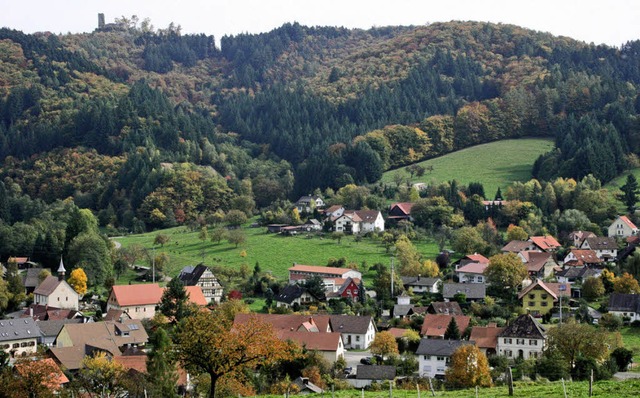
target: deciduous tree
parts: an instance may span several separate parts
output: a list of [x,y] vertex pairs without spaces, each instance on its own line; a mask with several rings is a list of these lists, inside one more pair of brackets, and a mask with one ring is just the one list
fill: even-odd
[[71,271],[70,276],[67,281],[72,288],[80,295],[84,295],[87,291],[87,278],[86,274],[82,268],[76,268]]
[[227,237],[228,242],[235,245],[237,249],[238,245],[243,244],[246,240],[246,235],[245,233],[242,229],[238,228],[237,229],[233,229],[228,232]]
[[636,294],[640,293],[640,286],[637,281],[633,276],[626,272],[625,272],[620,276],[615,279],[613,285],[613,289],[615,293],[632,294]]
[[383,331],[376,334],[369,348],[372,354],[379,355],[383,357],[393,355],[399,355],[398,345],[394,336],[390,332],[386,331]]
[[498,254],[490,257],[488,265],[484,272],[488,282],[499,292],[507,296],[510,292],[514,292],[528,274],[526,267],[515,253],[507,253],[505,254]]
[[172,351],[171,340],[166,332],[162,327],[158,327],[155,332],[151,335],[150,340],[152,348],[147,357],[147,372],[152,383],[152,396],[165,397],[176,397],[177,373]]
[[524,241],[528,239],[528,235],[526,231],[521,227],[517,226],[513,224],[510,224],[507,229],[507,241],[517,240]]
[[215,398],[216,384],[224,377],[231,377],[242,374],[245,370],[252,369],[260,365],[268,365],[279,360],[290,359],[295,351],[289,344],[279,339],[271,325],[261,321],[256,317],[252,317],[245,323],[234,324],[229,319],[214,312],[201,311],[184,320],[175,334],[176,351],[178,359],[188,369],[197,373],[205,373],[209,375],[211,381],[209,397]]
[[603,296],[605,291],[604,285],[601,278],[592,277],[588,277],[583,281],[582,290],[584,297],[588,300],[594,300]]
[[488,361],[486,355],[479,350],[478,347],[472,344],[465,344],[455,350],[451,357],[450,365],[447,369],[445,375],[446,381],[448,385],[454,388],[468,388],[477,386],[482,387],[490,387],[492,383]]
[[168,243],[170,240],[170,236],[166,234],[157,234],[154,239],[154,245],[159,245],[164,248],[164,244]]
[[556,351],[564,357],[570,368],[574,366],[576,359],[581,356],[599,361],[607,358],[611,349],[616,349],[616,344],[611,335],[603,329],[597,329],[590,325],[570,322],[548,330],[548,350],[552,351]]

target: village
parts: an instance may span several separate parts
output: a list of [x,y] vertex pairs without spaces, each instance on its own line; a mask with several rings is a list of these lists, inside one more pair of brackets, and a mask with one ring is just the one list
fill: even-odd
[[[488,257],[478,253],[463,253],[450,265],[451,273],[420,274],[398,263],[385,270],[387,285],[364,280],[362,272],[348,267],[290,264],[287,281],[272,298],[272,304],[266,313],[250,313],[241,309],[233,314],[233,328],[257,319],[271,327],[278,338],[322,357],[345,388],[370,388],[381,383],[400,383],[410,377],[429,381],[429,386],[468,387],[453,370],[453,356],[471,346],[484,358],[476,371],[485,373],[481,386],[489,386],[504,379],[507,369],[514,369],[522,379],[537,374],[552,380],[570,376],[577,365],[602,373],[609,366],[610,374],[629,369],[633,353],[616,341],[612,333],[622,326],[640,324],[640,298],[637,281],[627,274],[617,277],[609,270],[628,258],[640,242],[637,226],[626,216],[619,216],[608,226],[606,237],[577,229],[566,235],[564,246],[552,235],[522,237],[508,241],[496,255]],[[112,286],[105,305],[93,316],[85,315],[92,298],[80,296],[68,282],[62,258],[55,274],[42,277],[42,270],[26,258],[14,257],[7,260],[21,275],[26,295],[32,294],[33,303],[21,310],[7,315],[0,323],[0,345],[10,361],[20,369],[20,359],[39,354],[57,376],[51,388],[62,391],[69,377],[86,366],[86,358],[101,353],[132,374],[146,374],[152,326],[165,311],[168,290],[184,290],[187,305],[205,311],[236,299],[204,263],[186,267],[165,288],[159,283],[134,283]],[[299,213],[321,215],[321,220],[311,219],[299,225],[268,224],[265,232],[285,235],[319,232],[329,223],[335,233],[353,235],[385,231],[385,226],[413,222],[411,202],[392,203],[385,217],[376,210],[349,210],[338,204],[326,207],[320,196],[303,196],[295,205]],[[563,340],[569,336],[585,346],[601,343],[602,352],[592,353],[582,364],[576,356],[568,364],[546,363],[547,369],[535,368],[535,362],[564,351]],[[330,387],[320,379],[302,375],[292,381],[294,391],[319,393]],[[193,375],[180,367],[177,387],[184,392],[193,390]],[[567,328],[587,325],[593,338],[575,337],[578,329],[565,336],[557,333],[563,323]],[[383,296],[393,299],[393,306],[379,305],[374,313],[364,310],[363,303],[381,301]],[[488,213],[508,203],[500,198],[482,203]],[[587,306],[584,302],[606,295],[609,299],[600,309]],[[453,259],[453,251],[443,251],[440,256]],[[611,353],[614,367],[607,364]]]

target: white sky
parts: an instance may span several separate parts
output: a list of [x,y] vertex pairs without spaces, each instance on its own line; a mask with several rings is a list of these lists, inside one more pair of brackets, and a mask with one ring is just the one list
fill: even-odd
[[49,31],[56,33],[90,32],[97,27],[97,13],[105,13],[106,22],[112,22],[116,17],[136,15],[142,20],[148,17],[156,28],[166,28],[170,22],[181,25],[183,33],[204,33],[214,35],[217,41],[224,35],[266,32],[291,21],[310,26],[340,26],[365,29],[375,26],[402,25],[417,25],[454,20],[467,20],[509,23],[536,30],[569,37],[590,43],[618,46],[630,40],[640,40],[640,1],[636,0],[386,0],[326,0],[318,1],[290,0],[43,0],[0,0],[0,26],[21,30],[26,33]]

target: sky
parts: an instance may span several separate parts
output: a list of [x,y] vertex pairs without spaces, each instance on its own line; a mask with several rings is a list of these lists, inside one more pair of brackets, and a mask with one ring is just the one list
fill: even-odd
[[56,33],[92,32],[97,26],[97,13],[104,13],[107,24],[119,17],[137,15],[141,21],[148,17],[156,28],[166,28],[171,21],[181,26],[183,33],[203,33],[215,36],[217,42],[224,35],[267,32],[290,21],[310,26],[336,26],[367,29],[375,26],[404,25],[418,25],[455,20],[470,21],[485,21],[518,25],[526,28],[572,38],[589,43],[606,44],[617,47],[631,40],[640,40],[640,1],[636,0],[320,0],[108,0],[0,0],[0,26],[20,30],[26,33],[45,31]]

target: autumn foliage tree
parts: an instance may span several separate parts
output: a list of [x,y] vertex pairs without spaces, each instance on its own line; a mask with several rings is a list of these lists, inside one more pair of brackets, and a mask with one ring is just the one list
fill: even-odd
[[517,288],[528,274],[526,267],[515,253],[507,253],[505,254],[498,254],[490,257],[489,264],[485,270],[484,273],[491,286],[497,289],[499,294],[504,297],[517,290]]
[[454,351],[451,357],[450,365],[447,369],[445,375],[447,385],[454,388],[468,388],[477,386],[482,387],[490,387],[492,383],[488,361],[486,355],[479,350],[478,347],[472,344],[465,344]]
[[80,295],[84,295],[87,291],[87,276],[82,268],[76,268],[72,270],[70,276],[68,280],[69,285]]
[[640,286],[637,280],[629,273],[625,272],[614,280],[613,287],[614,292],[618,293],[627,294],[636,294],[640,293]]
[[216,310],[212,312],[201,311],[183,321],[179,326],[175,334],[174,339],[176,346],[176,355],[185,368],[196,373],[205,373],[209,375],[211,381],[209,397],[215,398],[216,384],[224,378],[230,378],[241,377],[246,370],[253,369],[261,365],[268,365],[282,359],[291,359],[295,350],[289,343],[280,340],[271,326],[255,317],[250,317],[246,323],[235,324],[226,316],[218,314]]
[[379,355],[383,357],[392,355],[394,356],[399,354],[398,345],[394,336],[390,332],[386,331],[383,331],[376,334],[370,346],[370,350],[372,354]]

